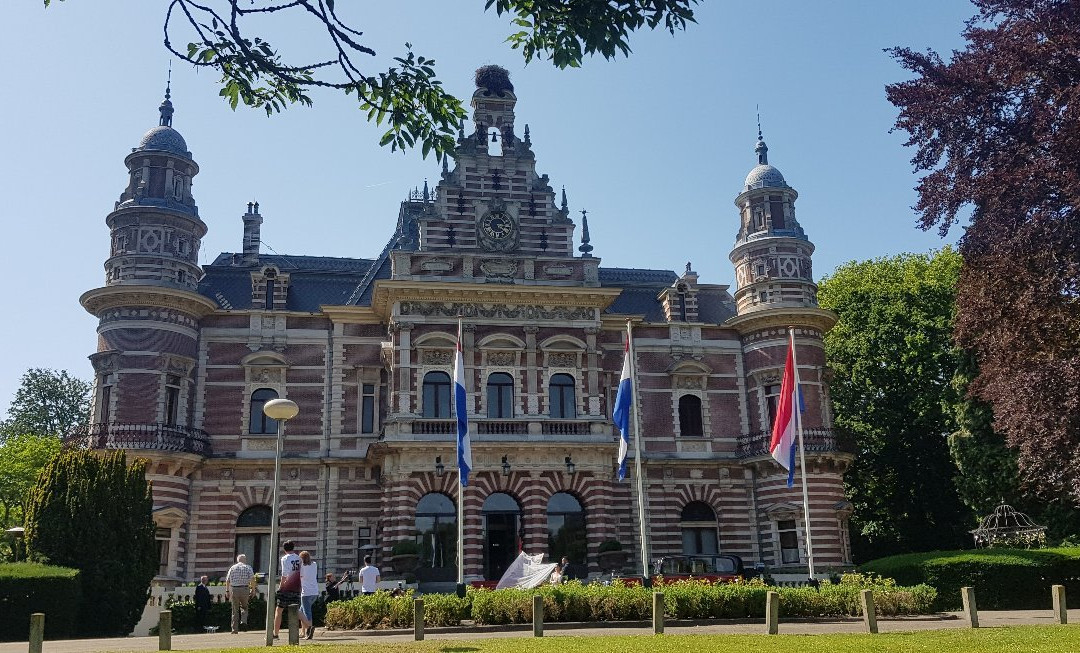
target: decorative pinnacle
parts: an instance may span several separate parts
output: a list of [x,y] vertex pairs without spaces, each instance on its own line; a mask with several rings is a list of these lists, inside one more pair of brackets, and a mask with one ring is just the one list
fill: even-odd
[[171,126],[174,109],[170,99],[171,95],[171,62],[170,60],[167,80],[167,84],[164,99],[159,108],[160,115],[159,126]]
[[763,139],[760,116],[760,112],[758,109],[757,114],[758,140],[755,150],[758,156],[758,165],[768,165],[767,155],[768,149]]
[[587,211],[583,209],[581,210],[582,218],[582,234],[581,245],[577,248],[582,254],[583,259],[592,257],[591,252],[594,248],[590,243],[590,236],[587,219]]
[[442,160],[442,173],[444,177],[448,174],[449,170],[448,169],[448,156],[444,154]]
[[429,201],[430,196],[429,191],[428,180],[425,178],[422,194],[423,201],[426,203]]
[[524,128],[524,144],[527,146],[531,146],[531,141],[529,125],[527,123]]
[[563,186],[561,196],[561,205],[560,209],[564,215],[568,213],[568,205],[566,193],[565,186]]

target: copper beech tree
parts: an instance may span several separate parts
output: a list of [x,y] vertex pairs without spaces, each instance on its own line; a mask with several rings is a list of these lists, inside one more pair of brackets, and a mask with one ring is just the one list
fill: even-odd
[[895,128],[908,132],[915,172],[926,172],[917,185],[919,225],[946,233],[966,218],[970,221],[958,245],[964,260],[957,293],[956,335],[959,345],[976,353],[979,370],[973,391],[992,404],[996,428],[1016,450],[1024,482],[1048,500],[1064,499],[1080,505],[1080,2],[1065,0],[973,0],[978,10],[963,32],[967,45],[945,61],[936,53],[894,47],[889,53],[914,75],[912,79],[887,86],[888,98],[900,111]]

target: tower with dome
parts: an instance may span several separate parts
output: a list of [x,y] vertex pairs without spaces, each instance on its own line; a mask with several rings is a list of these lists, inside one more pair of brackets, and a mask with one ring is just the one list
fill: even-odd
[[[737,554],[749,565],[765,564],[776,578],[804,578],[807,564],[801,496],[767,452],[790,326],[795,328],[802,379],[815,558],[823,568],[850,565],[843,474],[852,458],[833,433],[822,338],[836,317],[817,307],[811,268],[813,247],[795,216],[796,192],[770,163],[764,140],[757,142],[757,163],[736,195],[739,230],[731,255],[738,287],[703,282],[689,264],[678,271],[648,264],[673,262],[679,254],[661,252],[638,268],[604,267],[602,243],[590,242],[585,211],[571,211],[568,195],[538,169],[538,154],[556,126],[520,121],[517,91],[503,68],[487,66],[477,71],[471,129],[463,130],[435,185],[411,192],[388,220],[385,247],[350,258],[262,253],[260,206],[249,202],[238,221],[201,218],[190,191],[199,167],[176,129],[168,90],[157,122],[125,159],[128,184],[106,221],[111,239],[103,284],[83,295],[82,304],[99,319],[92,423],[70,439],[95,449],[125,448],[150,459],[164,584],[222,574],[239,552],[263,571],[274,558],[269,519],[276,424],[261,413],[265,402],[278,396],[296,401],[301,413],[290,422],[282,459],[280,531],[331,569],[348,569],[371,553],[386,577],[402,576],[428,591],[444,589],[456,579],[456,424],[449,395],[458,321],[462,319],[468,414],[473,436],[474,468],[464,499],[464,573],[469,580],[497,579],[519,550],[570,558],[579,577],[620,570],[618,556],[599,554],[611,540],[638,551],[637,496],[616,474],[617,435],[610,416],[622,365],[628,321],[634,326],[649,556]],[[197,254],[208,225],[236,232],[238,248],[200,267]],[[394,546],[406,540],[420,548],[419,560],[394,559]]]

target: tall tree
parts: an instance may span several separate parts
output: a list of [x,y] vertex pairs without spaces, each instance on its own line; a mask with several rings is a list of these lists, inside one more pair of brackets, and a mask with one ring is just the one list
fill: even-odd
[[[460,101],[445,91],[436,76],[434,59],[414,54],[411,44],[405,43],[406,53],[393,59],[394,66],[376,73],[366,64],[377,52],[364,44],[364,34],[347,15],[361,3],[338,3],[333,0],[284,0],[257,4],[243,0],[170,0],[164,20],[165,46],[175,56],[193,65],[213,69],[221,74],[221,95],[235,109],[240,103],[264,109],[269,116],[292,103],[312,105],[311,89],[332,89],[355,95],[368,120],[388,126],[379,143],[395,150],[420,146],[424,156],[433,151],[438,159],[455,148],[454,134],[466,116]],[[673,34],[694,21],[693,7],[701,0],[484,0],[484,8],[508,17],[513,31],[506,39],[512,48],[520,50],[526,60],[547,59],[560,68],[580,66],[585,56],[597,54],[607,59],[630,54],[629,33],[641,29],[662,27]],[[287,56],[260,34],[277,26],[298,35],[309,29],[324,33],[315,48],[325,54],[299,60]],[[291,50],[312,51],[293,43]]]
[[158,565],[152,515],[152,497],[150,485],[145,478],[146,462],[137,458],[129,467],[123,450],[101,455],[88,450],[65,449],[47,464],[32,490],[26,517],[26,544],[29,557],[53,564],[79,569],[83,592],[80,622],[82,635],[122,636],[129,634],[140,619]]
[[0,426],[0,439],[20,435],[32,435],[61,437],[77,426],[86,424],[89,418],[89,404],[91,388],[89,383],[71,376],[66,370],[57,371],[33,367],[25,372],[8,410],[8,418]]
[[837,312],[840,321],[825,337],[826,357],[835,374],[830,386],[836,425],[853,435],[858,453],[845,481],[847,493],[854,507],[852,536],[855,558],[862,560],[900,552],[959,547],[970,543],[967,534],[972,515],[959,499],[953,479],[957,471],[948,449],[947,437],[954,429],[952,410],[960,397],[953,382],[961,357],[952,342],[954,292],[961,262],[956,252],[946,249],[931,255],[905,255],[842,265],[819,285],[820,306]]
[[30,489],[36,481],[42,469],[60,451],[60,441],[55,437],[23,434],[10,437],[0,444],[0,527],[6,528],[21,525]]
[[889,100],[901,110],[895,127],[909,133],[908,145],[915,147],[914,171],[927,173],[918,183],[920,224],[925,230],[937,225],[943,234],[970,213],[970,223],[959,243],[964,260],[957,299],[956,334],[961,345],[975,353],[980,370],[973,386],[978,396],[993,405],[994,425],[1016,451],[1024,483],[1050,500],[1065,497],[1080,506],[1080,3],[1068,0],[973,0],[979,11],[963,32],[967,45],[945,62],[937,53],[895,48],[890,52],[915,77],[887,87]]

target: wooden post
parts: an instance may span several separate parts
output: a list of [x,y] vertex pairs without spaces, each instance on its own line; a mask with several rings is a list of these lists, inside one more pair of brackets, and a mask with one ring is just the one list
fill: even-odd
[[1052,597],[1054,618],[1057,623],[1062,624],[1067,624],[1067,609],[1065,589],[1064,585],[1052,585]]
[[172,622],[172,614],[170,610],[164,610],[159,613],[159,651],[171,651]]
[[863,589],[860,594],[864,623],[868,633],[874,634],[878,633],[878,627],[876,617],[876,609],[873,596],[873,591],[870,589]]
[[29,653],[42,653],[42,648],[44,629],[45,613],[32,613],[30,617],[29,644]]
[[767,634],[773,635],[778,634],[779,596],[778,593],[774,591],[767,592],[766,613],[766,626]]
[[287,608],[288,638],[289,644],[295,646],[299,645],[299,612],[297,604],[289,604]]
[[414,641],[420,641],[424,640],[424,604],[422,598],[416,598],[414,601],[414,613],[413,617],[414,625]]
[[664,630],[664,595],[660,592],[653,592],[653,626],[654,634],[663,634]]
[[532,598],[533,620],[533,631],[534,637],[543,637],[544,619],[544,607],[543,596],[539,594],[534,594]]
[[978,616],[974,590],[972,587],[961,587],[963,611],[968,622],[971,628],[979,628]]

